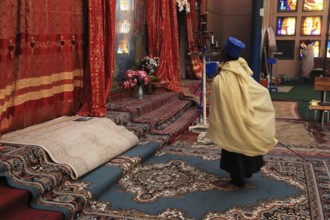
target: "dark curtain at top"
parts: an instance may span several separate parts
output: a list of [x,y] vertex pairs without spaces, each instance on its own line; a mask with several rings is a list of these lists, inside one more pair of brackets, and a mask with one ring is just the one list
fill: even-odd
[[61,116],[73,114],[79,107],[83,73],[83,22],[84,0],[50,0],[46,1],[34,0],[0,0],[0,7],[0,129],[0,134],[13,130],[22,128]]
[[115,19],[116,0],[88,0],[88,39],[87,64],[86,73],[84,79],[84,85],[83,106],[78,114],[83,115],[97,116],[104,117],[106,110],[106,103],[109,96],[114,75],[114,62],[115,28]]
[[177,5],[176,0],[147,0],[147,8],[146,15],[148,38],[148,45],[149,55],[152,57],[160,57],[161,63],[155,74],[158,80],[169,89],[173,91],[182,92],[182,85],[180,69],[179,44],[178,35],[177,10]]

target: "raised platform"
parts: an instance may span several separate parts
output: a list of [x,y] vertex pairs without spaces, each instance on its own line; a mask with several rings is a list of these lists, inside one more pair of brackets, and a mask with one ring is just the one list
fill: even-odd
[[[8,144],[0,142],[0,175],[2,183],[1,188],[10,193],[15,188],[25,190],[25,195],[32,195],[32,198],[26,198],[27,204],[25,205],[26,209],[21,208],[21,216],[28,216],[29,211],[34,216],[29,219],[38,219],[39,212],[47,216],[47,211],[39,211],[34,212],[35,209],[45,209],[55,213],[53,219],[50,214],[48,219],[60,220],[64,215],[66,219],[75,218],[78,216],[92,204],[94,198],[102,195],[102,192],[118,182],[125,172],[129,172],[148,158],[152,156],[160,149],[170,143],[182,132],[186,130],[195,121],[198,116],[198,107],[193,100],[178,93],[162,91],[158,91],[151,95],[145,94],[142,100],[138,99],[133,95],[124,94],[121,98],[118,92],[117,99],[113,99],[107,106],[107,117],[118,125],[122,125],[135,134],[139,139],[139,144],[135,147],[96,169],[76,180],[72,180],[70,177],[71,170],[66,164],[55,164],[43,149],[37,146]],[[5,216],[5,212],[10,209],[15,213],[17,201],[13,202],[5,199],[2,205],[3,209],[0,208],[0,216]],[[130,164],[130,167],[120,167],[122,161],[126,164]],[[90,182],[93,182],[93,188],[88,188]],[[94,195],[91,199],[91,191]],[[31,205],[34,209],[29,208]],[[10,216],[6,219],[11,219]]]

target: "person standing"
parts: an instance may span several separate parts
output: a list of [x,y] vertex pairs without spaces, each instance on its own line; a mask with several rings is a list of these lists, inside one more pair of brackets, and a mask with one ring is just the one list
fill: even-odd
[[308,82],[313,68],[314,68],[314,47],[311,40],[306,40],[305,42],[305,46],[301,46],[302,52],[301,71],[302,71],[301,78],[306,82]]
[[209,139],[216,144],[222,147],[220,163],[220,168],[228,172],[231,177],[231,183],[239,187],[244,187],[246,178],[250,178],[252,174],[258,172],[265,163],[263,159],[264,155],[278,143],[275,137],[275,113],[270,96],[269,91],[252,78],[252,71],[245,60],[240,56],[246,45],[236,38],[230,36],[224,45],[221,54],[220,72],[212,81],[209,115],[209,126],[205,137]]

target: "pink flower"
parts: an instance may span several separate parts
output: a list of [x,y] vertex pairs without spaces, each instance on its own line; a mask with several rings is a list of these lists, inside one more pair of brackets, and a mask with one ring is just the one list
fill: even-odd
[[132,79],[135,73],[136,72],[132,70],[128,70],[126,73],[126,78],[131,79]]
[[142,70],[137,70],[136,72],[139,79],[143,79],[147,77],[147,75],[146,71]]
[[135,78],[131,80],[130,79],[130,83],[132,88],[136,86],[138,82],[139,81]]
[[124,89],[128,90],[131,89],[131,86],[129,81],[124,81],[123,85]]

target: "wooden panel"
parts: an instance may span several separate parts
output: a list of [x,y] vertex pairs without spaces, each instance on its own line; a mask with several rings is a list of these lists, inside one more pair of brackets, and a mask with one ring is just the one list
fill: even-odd
[[330,77],[315,77],[315,88],[313,88],[317,91],[330,91]]
[[325,106],[318,105],[314,106],[309,106],[309,109],[312,110],[317,110],[330,111],[330,106]]

